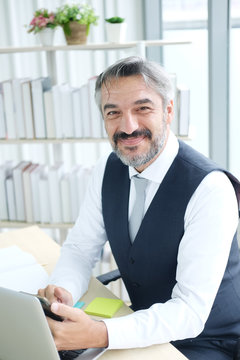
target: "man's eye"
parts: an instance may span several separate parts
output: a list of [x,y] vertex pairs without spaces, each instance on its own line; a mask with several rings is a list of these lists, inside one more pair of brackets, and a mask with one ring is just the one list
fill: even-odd
[[143,106],[139,108],[138,111],[146,111],[151,109],[147,106]]
[[106,113],[106,118],[110,119],[114,119],[118,117],[120,112],[115,110],[113,110]]

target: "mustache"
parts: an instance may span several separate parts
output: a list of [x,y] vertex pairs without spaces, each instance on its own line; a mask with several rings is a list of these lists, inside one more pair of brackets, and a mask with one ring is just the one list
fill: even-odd
[[127,134],[124,132],[116,132],[113,136],[113,140],[115,144],[117,144],[118,140],[125,140],[131,138],[136,138],[142,136],[144,136],[151,140],[152,138],[152,134],[150,130],[146,129],[141,129],[143,130],[136,130],[131,134]]

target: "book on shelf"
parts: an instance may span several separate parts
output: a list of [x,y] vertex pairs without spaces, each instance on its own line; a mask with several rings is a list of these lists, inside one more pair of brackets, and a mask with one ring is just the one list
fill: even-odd
[[73,92],[72,93],[72,97],[73,115],[74,135],[76,138],[80,138],[83,137],[83,126],[82,122],[83,122],[81,115],[82,117],[81,106],[81,97],[80,99],[81,93],[79,88],[75,88]]
[[73,138],[75,137],[74,130],[73,117],[73,113],[72,94],[74,89],[68,85],[60,88],[61,100],[61,112],[62,122],[63,134],[63,138]]
[[14,102],[13,89],[12,84],[12,80],[7,80],[2,82],[0,86],[2,87],[3,99],[5,115],[6,125],[6,134],[8,139],[16,139],[17,137],[17,131],[15,113]]
[[94,138],[100,138],[103,136],[102,129],[102,121],[100,112],[95,100],[95,88],[97,77],[98,76],[93,76],[95,77],[91,77],[88,81],[88,87],[89,95],[88,93],[89,100],[90,118],[92,132],[91,130],[91,136]]
[[102,116],[101,114],[101,118],[102,130],[102,135],[103,133],[102,137],[107,139],[108,137],[108,135],[105,128],[105,123],[102,117]]
[[74,222],[77,218],[79,211],[79,206],[80,206],[79,202],[79,198],[78,194],[79,190],[82,186],[82,182],[80,178],[82,173],[83,173],[83,167],[80,165],[76,165],[71,171],[69,175],[70,190],[71,210],[71,222]]
[[49,176],[48,180],[49,188],[50,212],[50,222],[53,223],[61,223],[62,221],[62,212],[61,203],[60,184],[60,180],[64,170],[64,167],[63,163],[60,163],[50,166],[49,171]]
[[179,127],[178,110],[177,95],[178,97],[177,90],[177,77],[175,73],[169,73],[172,85],[173,93],[173,112],[174,110],[173,118],[171,124],[171,129],[175,135],[178,135]]
[[68,86],[68,85],[64,83],[65,84],[55,85],[52,87],[53,97],[53,104],[54,120],[55,126],[56,138],[59,139],[63,138],[63,133],[62,114],[62,107],[61,100],[62,96],[61,95],[61,91],[63,88]]
[[62,220],[64,223],[68,223],[72,222],[72,212],[71,205],[70,188],[69,173],[64,173],[60,180],[60,186],[61,200],[62,216]]
[[8,174],[5,180],[6,190],[6,194],[8,210],[8,217],[9,221],[15,221],[17,220],[16,211],[15,192],[14,188],[13,175],[13,169],[11,169]]
[[43,165],[38,164],[31,172],[30,175],[31,186],[32,194],[32,201],[33,217],[33,221],[36,222],[40,222],[40,202],[39,185],[39,181]]
[[17,166],[13,168],[13,179],[15,196],[16,210],[16,220],[19,221],[25,221],[25,208],[24,197],[23,176],[23,172],[31,165],[31,161],[21,161]]
[[81,102],[80,106],[81,110],[81,115],[83,130],[83,137],[87,138],[91,137],[92,133],[92,131],[90,119],[90,110],[89,101],[88,84],[85,84],[80,87],[80,98]]
[[25,218],[26,222],[32,223],[34,221],[33,212],[33,196],[31,182],[31,174],[38,166],[38,164],[31,164],[30,166],[26,168],[26,169],[23,173],[23,189],[25,208]]
[[8,161],[1,165],[0,166],[0,197],[1,201],[0,212],[0,220],[8,220],[8,206],[7,199],[6,186],[5,181],[8,176],[10,172],[13,167],[13,161]]
[[52,89],[51,89],[44,92],[44,106],[45,110],[46,126],[46,137],[52,139],[56,138],[56,132],[55,125],[54,112],[53,93]]
[[40,211],[40,222],[43,223],[49,223],[50,221],[50,208],[49,193],[48,174],[48,166],[44,165],[41,170],[39,180],[39,191]]
[[23,100],[22,87],[22,83],[24,83],[27,79],[25,78],[21,78],[23,79],[13,79],[12,82],[13,92],[13,96],[15,108],[16,123],[17,133],[17,137],[21,139],[27,138],[26,137],[25,124],[24,113]]
[[179,124],[178,135],[183,136],[188,136],[189,132],[190,112],[190,90],[187,86],[183,85],[179,85],[177,86],[178,98],[178,120]]
[[49,77],[39,77],[41,78],[33,79],[32,82],[32,97],[33,109],[34,119],[35,137],[38,138],[46,138],[46,129],[45,110],[44,106],[43,93],[51,88],[51,81]]
[[5,119],[4,108],[3,95],[1,91],[1,87],[0,89],[0,139],[2,139],[6,138],[6,128]]
[[26,139],[32,139],[35,137],[35,133],[33,115],[32,93],[31,84],[31,79],[24,81],[21,84],[22,91],[23,109],[24,118],[25,130]]

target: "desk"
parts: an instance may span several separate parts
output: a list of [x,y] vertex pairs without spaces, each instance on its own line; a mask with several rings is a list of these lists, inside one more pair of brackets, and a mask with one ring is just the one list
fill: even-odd
[[[46,233],[36,226],[31,226],[29,227],[18,230],[11,231],[0,234],[0,248],[8,247],[14,245],[16,245],[23,250],[32,254],[36,259],[46,270],[50,274],[55,265],[60,253],[60,246],[49,237]],[[108,350],[99,358],[102,360],[116,360],[120,359],[129,360],[144,360],[149,359],[153,360],[157,359],[166,360],[184,360],[188,359],[170,344],[161,344],[139,349],[113,350]],[[117,297],[111,292],[96,279],[92,277],[88,291],[81,299],[87,304],[97,296],[113,298]],[[123,316],[132,312],[128,306],[124,304],[115,315],[118,316]]]

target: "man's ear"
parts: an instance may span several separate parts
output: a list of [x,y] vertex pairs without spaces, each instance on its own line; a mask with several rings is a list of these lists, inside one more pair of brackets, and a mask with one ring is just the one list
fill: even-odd
[[170,100],[170,101],[167,106],[166,109],[166,120],[167,124],[171,124],[172,121],[174,116],[174,111],[173,100]]

